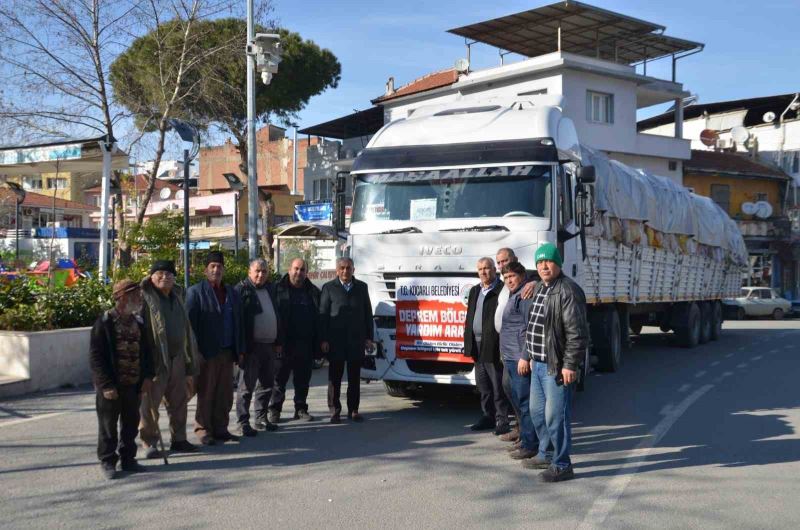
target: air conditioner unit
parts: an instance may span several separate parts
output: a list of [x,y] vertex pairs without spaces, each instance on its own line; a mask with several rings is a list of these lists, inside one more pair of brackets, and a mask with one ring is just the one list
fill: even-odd
[[720,138],[717,142],[717,147],[720,149],[729,149],[733,147],[733,142],[731,138]]

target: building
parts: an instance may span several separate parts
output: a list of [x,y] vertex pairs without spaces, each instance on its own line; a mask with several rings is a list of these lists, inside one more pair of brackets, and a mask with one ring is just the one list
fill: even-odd
[[[129,177],[123,177],[120,183],[122,190],[122,206],[126,220],[134,220],[148,188],[148,177],[142,173]],[[181,188],[165,179],[156,179],[150,202],[172,199],[179,197]],[[84,190],[83,202],[97,207],[95,212],[91,215],[93,226],[99,227],[100,221],[100,209],[102,193],[101,186],[97,185]],[[114,209],[121,206],[112,202]]]
[[744,282],[749,285],[769,286],[777,289],[789,298],[797,298],[800,291],[800,257],[791,243],[791,222],[787,214],[786,201],[787,191],[791,184],[791,178],[778,168],[760,162],[747,154],[701,150],[693,150],[691,159],[684,164],[684,184],[697,194],[709,197],[735,220],[745,240],[750,258],[750,270]]

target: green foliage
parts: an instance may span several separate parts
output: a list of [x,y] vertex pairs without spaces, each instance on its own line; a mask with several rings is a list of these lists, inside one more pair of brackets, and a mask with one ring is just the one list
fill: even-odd
[[133,223],[129,228],[126,235],[127,242],[134,253],[139,254],[145,253],[153,260],[167,259],[177,261],[180,254],[179,246],[183,239],[183,217],[182,213],[166,210],[152,217],[142,224]]
[[10,309],[20,305],[28,305],[32,304],[36,301],[35,291],[40,289],[34,280],[26,278],[18,278],[13,280],[0,282],[0,313],[3,313]]

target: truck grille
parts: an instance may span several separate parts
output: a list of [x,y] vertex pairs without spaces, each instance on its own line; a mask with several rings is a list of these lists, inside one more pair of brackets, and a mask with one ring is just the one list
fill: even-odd
[[471,363],[466,363],[442,361],[406,360],[407,367],[415,373],[431,375],[465,375],[472,372],[474,365]]

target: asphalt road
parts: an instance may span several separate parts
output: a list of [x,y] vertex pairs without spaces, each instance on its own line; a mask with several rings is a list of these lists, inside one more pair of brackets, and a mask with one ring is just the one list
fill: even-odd
[[[671,347],[669,338],[647,327],[617,374],[592,374],[587,391],[577,396],[574,418],[575,481],[552,485],[538,482],[536,472],[524,470],[503,451],[505,445],[490,434],[470,432],[466,427],[479,416],[475,396],[440,391],[421,400],[389,398],[377,383],[363,386],[362,409],[367,420],[364,424],[343,424],[282,422],[280,431],[213,448],[192,456],[175,455],[167,467],[156,461],[145,462],[153,472],[110,482],[101,478],[95,456],[96,420],[90,388],[36,395],[0,403],[0,528],[489,528],[800,528],[800,390],[800,321],[747,321],[726,323],[722,340],[690,350]],[[325,373],[317,370],[310,398],[312,415],[325,416]]]

